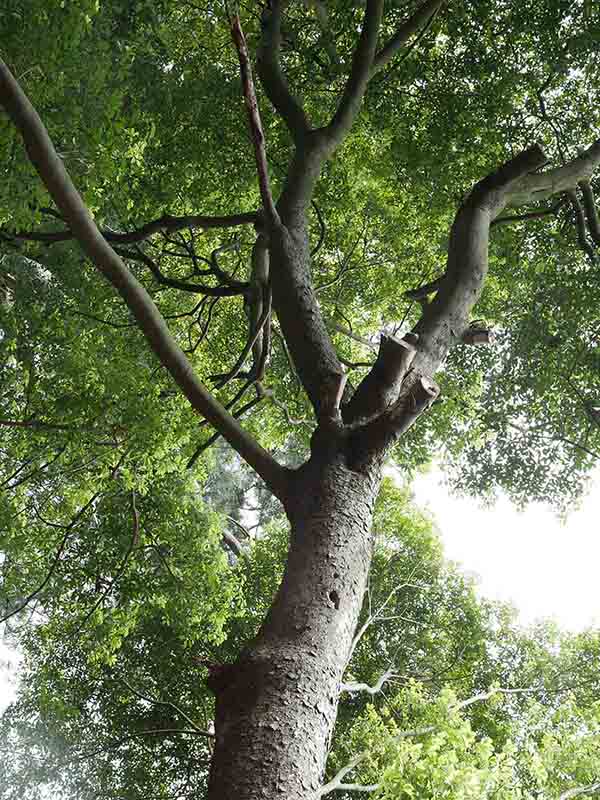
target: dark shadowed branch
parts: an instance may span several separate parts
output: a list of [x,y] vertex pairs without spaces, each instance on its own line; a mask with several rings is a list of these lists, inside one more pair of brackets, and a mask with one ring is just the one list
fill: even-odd
[[583,207],[579,199],[575,190],[568,190],[567,193],[575,218],[575,226],[577,233],[577,238],[579,246],[586,254],[593,264],[595,261],[595,251],[588,239],[587,234],[586,220]]
[[139,248],[135,251],[114,247],[115,252],[123,258],[133,260],[144,264],[150,271],[159,284],[165,286],[192,293],[216,297],[237,296],[243,293],[247,287],[246,283],[230,280],[222,285],[216,287],[195,283],[191,283],[186,280],[175,279],[167,276],[161,271],[156,262]]
[[[126,232],[119,232],[104,228],[99,231],[108,242],[125,245],[138,243],[161,231],[170,232],[176,232],[180,230],[197,228],[202,229],[227,228],[255,223],[259,216],[259,212],[253,211],[235,215],[221,216],[203,216],[199,215],[177,216],[166,214],[158,219],[149,222],[132,231]],[[20,231],[14,232],[6,231],[2,233],[10,239],[33,241],[49,244],[70,240],[76,237],[71,229],[56,231]]]
[[305,112],[300,103],[292,94],[282,71],[280,62],[282,14],[286,3],[281,0],[272,0],[272,3],[265,3],[262,18],[263,33],[258,53],[257,70],[261,83],[269,99],[286,124],[294,140],[298,143],[311,127]]
[[265,139],[256,96],[248,51],[239,16],[235,15],[232,20],[232,37],[237,49],[240,67],[243,90],[255,155],[259,185],[264,215],[269,225],[279,225],[279,215],[276,209],[271,191],[265,145]]
[[600,246],[600,222],[594,194],[589,180],[580,181],[580,186],[582,193],[588,229],[589,233],[596,245]]
[[546,209],[541,209],[537,211],[528,212],[521,214],[498,217],[491,222],[491,227],[518,222],[526,222],[533,219],[543,218],[549,216],[556,216],[559,210],[562,205],[562,201],[560,201],[550,208]]

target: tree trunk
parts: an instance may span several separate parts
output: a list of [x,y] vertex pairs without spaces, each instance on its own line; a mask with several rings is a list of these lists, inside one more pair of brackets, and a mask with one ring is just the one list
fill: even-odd
[[256,639],[235,664],[217,670],[208,681],[216,694],[215,747],[208,791],[209,800],[247,800],[279,798],[307,800],[320,788],[337,711],[339,687],[348,659],[365,590],[372,550],[371,519],[380,478],[378,465],[363,473],[349,470],[344,452],[347,447],[337,434],[325,435],[320,428],[313,442],[313,457],[297,472],[287,510],[291,525],[291,545],[284,577],[273,605]]

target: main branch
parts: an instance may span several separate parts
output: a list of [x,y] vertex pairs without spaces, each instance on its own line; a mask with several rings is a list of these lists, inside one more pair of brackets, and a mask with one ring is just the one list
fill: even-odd
[[[460,339],[468,324],[470,312],[480,296],[487,273],[489,229],[491,220],[505,207],[516,184],[527,174],[545,162],[545,155],[537,145],[516,156],[478,183],[457,213],[451,232],[446,273],[440,280],[428,285],[424,289],[437,292],[432,302],[424,304],[421,318],[411,333],[416,351],[407,366],[406,358],[398,358],[393,351],[381,350],[376,363],[377,371],[384,376],[388,391],[382,398],[384,404],[376,411],[358,392],[345,409],[344,418],[348,423],[372,414],[372,419],[358,429],[354,435],[358,463],[378,457],[411,426],[436,398],[439,390],[432,377],[443,362],[451,346]],[[365,387],[375,382],[374,370],[362,380]],[[390,404],[394,391],[398,398]]]
[[367,87],[376,50],[383,9],[383,0],[367,0],[362,30],[353,58],[351,71],[345,86],[337,109],[330,123],[323,131],[330,148],[337,147],[350,129],[358,113]]
[[545,155],[539,146],[534,146],[519,154],[477,184],[459,210],[451,230],[446,270],[433,301],[424,307],[422,316],[413,331],[419,336],[418,351],[413,363],[414,370],[419,373],[433,375],[445,358],[451,345],[460,337],[468,324],[470,312],[480,295],[487,274],[489,230],[491,221],[506,207],[518,186],[546,161]]

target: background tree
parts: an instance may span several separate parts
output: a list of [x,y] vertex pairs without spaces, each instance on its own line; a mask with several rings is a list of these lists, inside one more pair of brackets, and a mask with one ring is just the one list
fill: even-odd
[[[333,3],[317,10],[274,2],[257,19],[254,8],[242,9],[243,27],[257,42],[257,74],[276,113],[260,128],[239,18],[232,19],[257,166],[250,159],[235,56],[218,8],[136,3],[125,14],[119,4],[12,5],[5,54],[45,119],[44,125],[8,68],[1,68],[0,99],[27,147],[27,161],[11,126],[2,142],[12,181],[6,181],[3,329],[7,487],[5,560],[7,617],[46,599],[58,578],[65,591],[53,597],[72,633],[104,631],[103,661],[110,664],[135,622],[161,603],[183,629],[203,616],[218,639],[232,595],[205,594],[188,614],[185,592],[170,587],[188,560],[210,581],[218,536],[198,538],[198,484],[207,468],[200,457],[213,437],[193,442],[198,411],[249,463],[284,506],[292,531],[284,580],[256,637],[233,661],[209,666],[209,685],[217,697],[209,798],[318,795],[344,672],[352,646],[371,559],[370,520],[385,458],[393,452],[407,468],[422,460],[441,434],[467,486],[506,486],[519,498],[552,496],[564,502],[578,490],[597,451],[596,307],[594,170],[600,158],[594,64],[598,13],[587,4],[460,4],[441,13],[433,0],[407,11],[369,0],[364,10]],[[283,466],[257,442],[280,445],[293,427],[309,452]],[[491,322],[502,326],[500,343],[491,354],[466,354],[464,344],[488,339]],[[433,377],[450,353],[439,381],[448,400],[406,437],[405,433],[440,394]],[[186,541],[173,575],[166,579],[170,539]],[[236,419],[267,400],[273,409],[241,428]],[[236,241],[212,238],[211,230],[255,226]],[[76,239],[99,271],[82,269],[71,239]],[[127,576],[133,578],[129,602],[112,600]],[[146,574],[128,571],[140,552],[149,557]],[[212,376],[222,402],[206,391],[197,374]],[[76,98],[71,118],[65,119],[62,101],[69,90]],[[497,229],[486,292],[489,229]],[[158,570],[168,587],[154,594],[150,576]],[[43,65],[29,63],[22,41],[39,52]],[[223,112],[204,122],[208,105],[219,101]],[[376,356],[370,355],[373,332],[384,327]],[[31,165],[41,176],[56,206],[50,206]],[[162,536],[145,533],[153,512]],[[471,321],[471,310],[481,295],[481,320]],[[85,536],[99,519],[107,535]],[[222,555],[216,580],[229,581]],[[86,208],[64,167],[85,192]],[[85,58],[99,67],[81,76]],[[96,558],[97,573],[78,576]],[[276,172],[271,190],[267,152]]]

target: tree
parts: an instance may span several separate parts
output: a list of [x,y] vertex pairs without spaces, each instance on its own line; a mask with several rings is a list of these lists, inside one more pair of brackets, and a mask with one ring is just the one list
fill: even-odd
[[[63,243],[73,240],[124,300],[131,319],[107,317],[115,335],[100,334],[103,357],[123,385],[108,408],[104,398],[105,376],[84,359],[87,422],[81,433],[59,420],[32,415],[41,384],[51,386],[65,360],[67,397],[54,404],[60,412],[71,403],[78,355],[27,350],[27,331],[19,330],[2,340],[14,352],[10,380],[21,384],[14,403],[23,416],[5,418],[3,426],[43,436],[54,430],[111,450],[94,458],[102,486],[124,474],[130,497],[131,530],[121,563],[92,605],[92,615],[103,604],[139,542],[138,494],[167,473],[172,487],[181,452],[193,417],[177,407],[158,457],[138,458],[133,478],[125,432],[172,397],[173,382],[191,405],[242,456],[284,507],[292,531],[282,583],[255,639],[233,662],[210,667],[209,685],[216,696],[215,739],[208,798],[304,797],[318,795],[337,712],[340,686],[353,642],[371,560],[371,519],[386,456],[408,444],[407,432],[440,395],[435,377],[453,347],[489,339],[489,325],[470,319],[487,279],[489,227],[527,217],[575,224],[578,246],[559,249],[576,263],[575,293],[581,314],[574,337],[536,305],[532,352],[544,341],[550,354],[533,368],[512,352],[519,339],[505,342],[502,425],[520,430],[523,440],[551,439],[532,475],[548,472],[539,493],[562,487],[568,474],[582,475],[595,457],[596,425],[593,378],[581,388],[581,368],[596,361],[594,249],[599,237],[592,177],[600,159],[600,139],[573,157],[564,149],[565,131],[589,143],[597,123],[592,70],[597,13],[584,2],[573,9],[548,1],[549,23],[533,33],[523,4],[464,5],[440,13],[441,1],[429,0],[404,17],[378,0],[368,0],[363,13],[341,4],[317,5],[319,25],[306,25],[305,11],[276,0],[262,10],[259,32],[252,13],[244,14],[243,27],[258,37],[256,69],[261,86],[276,112],[263,132],[239,15],[230,20],[240,63],[260,196],[260,209],[208,217],[189,210],[199,193],[197,142],[187,134],[178,160],[166,138],[170,110],[158,107],[187,82],[198,58],[185,50],[197,24],[213,58],[202,86],[224,96],[232,85],[231,65],[220,61],[216,8],[182,11],[165,2],[154,11],[139,2],[129,16],[85,2],[64,13],[77,42],[100,56],[100,77],[132,68],[136,91],[150,76],[160,84],[150,106],[110,78],[110,113],[85,118],[97,75],[86,78],[81,108],[84,156],[74,135],[75,171],[90,188],[88,200],[102,224],[99,228],[64,167],[69,155],[64,127],[58,155],[44,124],[9,69],[2,65],[0,99],[56,207],[49,209],[27,163],[13,156],[14,139],[8,143],[20,202],[7,218],[3,238],[16,254],[7,259],[6,304],[46,292],[49,308],[71,311],[76,294],[88,305],[75,313],[107,323],[94,309],[107,301],[106,289],[93,276],[60,265]],[[447,241],[447,264],[442,275],[407,292],[421,309],[408,315],[403,337],[384,331],[376,357],[356,387],[350,386],[318,300],[312,277],[309,216],[322,173],[341,174],[336,152],[344,145],[355,174],[368,181],[356,167],[380,134],[416,174],[429,168],[445,190],[439,198],[425,179],[413,195],[420,225],[432,220],[430,237],[441,232],[449,192],[501,162],[461,199]],[[309,456],[299,466],[283,466],[236,419],[263,398],[278,397],[263,386],[271,328],[271,303],[286,356],[307,397],[314,419]],[[80,491],[79,478],[48,486],[47,464],[63,455],[56,447],[49,461],[21,455],[7,481],[19,484],[30,457],[33,475],[24,495],[34,517],[63,536],[42,585],[8,612],[27,604],[47,585],[85,514],[110,513],[121,530],[126,509],[121,498]],[[223,405],[203,386],[181,346],[186,316],[192,354],[206,335],[215,303],[222,297],[243,297],[248,314],[248,334],[235,366],[214,372],[220,390],[243,376],[242,387]],[[123,231],[106,195],[130,182],[136,214],[160,205],[160,195],[143,201],[145,174],[119,170],[102,137],[112,119],[122,132],[108,141],[135,166],[151,145],[150,164],[165,182],[165,197],[181,197],[182,214],[162,213]],[[440,119],[457,103],[438,72],[451,67],[483,95],[503,122],[488,137],[484,127],[467,130],[477,145],[469,157]],[[222,266],[223,247],[214,247],[210,258],[199,255],[194,231],[253,224],[255,231],[250,268],[244,281]],[[481,483],[489,487],[488,461],[523,494],[531,451],[501,435],[479,462]],[[395,143],[391,131],[398,114],[394,93],[420,86],[422,65],[432,71],[429,103],[407,123]],[[145,338],[171,382],[140,398],[135,375],[151,363],[137,335],[123,339],[116,329],[133,325]],[[481,370],[471,363],[462,373],[476,398],[487,388],[493,402],[498,395],[497,369]],[[499,317],[502,303],[528,300],[515,276],[482,301]],[[554,230],[541,226],[520,246],[535,283],[537,263],[531,247],[545,236],[544,259]],[[468,444],[479,449],[492,437],[498,408],[482,406],[480,435]],[[286,164],[274,199],[266,156],[272,141]],[[229,202],[249,196],[247,162],[228,186]],[[542,132],[562,163],[551,167],[542,146],[512,147]],[[45,98],[51,109],[75,73],[68,64]],[[536,407],[535,390],[552,395],[557,382],[570,386],[549,408]],[[446,385],[460,389],[461,355],[447,366]],[[386,244],[386,231],[364,243],[364,262]],[[573,369],[548,376],[548,366],[573,351]],[[172,300],[175,290],[202,296],[190,311]],[[49,256],[32,264],[23,245],[51,247]],[[50,231],[20,227],[44,216],[61,223]],[[146,420],[141,436],[158,453],[157,430]],[[370,178],[390,183],[389,153]],[[65,275],[69,303],[45,274]],[[75,52],[53,41],[48,46],[53,61]],[[506,237],[493,257],[510,272]],[[514,47],[513,61],[498,82],[493,75]],[[565,418],[572,391],[584,412]],[[124,426],[117,395],[131,392]],[[560,308],[567,308],[574,295],[559,285]],[[549,114],[547,93],[562,116],[560,124]],[[390,205],[385,188],[373,193],[377,204]],[[190,330],[202,313],[201,332],[193,343]],[[425,161],[415,151],[415,142],[430,145]],[[243,393],[255,387],[256,399],[239,406]],[[152,297],[138,277],[152,275]],[[336,183],[329,182],[324,197],[331,205]],[[289,88],[303,82],[303,101]],[[328,326],[353,333],[334,318]],[[453,441],[465,435],[459,418]],[[232,136],[221,118],[219,136]],[[482,111],[468,108],[462,123]],[[504,213],[509,207],[528,208],[521,214]],[[398,80],[393,60],[407,71]],[[531,112],[532,87],[540,110]],[[419,445],[436,431],[431,422]],[[182,97],[179,108],[189,106],[193,95]],[[564,335],[570,343],[552,354]],[[121,637],[131,621],[123,614]],[[36,9],[51,24],[57,17]],[[448,164],[434,163],[444,152]]]

